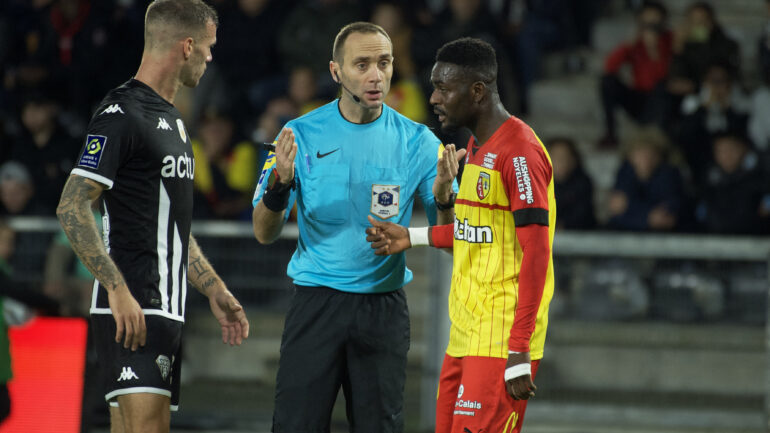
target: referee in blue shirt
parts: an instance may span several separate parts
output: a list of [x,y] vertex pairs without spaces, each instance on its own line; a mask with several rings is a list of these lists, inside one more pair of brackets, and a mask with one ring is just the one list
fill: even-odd
[[453,223],[456,164],[454,145],[445,148],[427,127],[409,120],[384,104],[393,72],[392,43],[383,28],[363,21],[344,26],[336,37],[329,66],[332,78],[342,86],[341,98],[289,122],[276,140],[276,151],[268,156],[255,192],[253,218],[254,234],[263,245],[277,239],[293,203],[297,202],[298,243],[287,270],[296,287],[282,337],[280,362],[277,376],[273,432],[329,432],[331,411],[341,386],[346,397],[348,418],[353,433],[403,432],[403,396],[410,327],[406,297],[402,287],[413,279],[411,271],[405,267],[405,255],[375,256],[365,238],[368,215],[408,226],[415,197],[422,201],[431,224]]

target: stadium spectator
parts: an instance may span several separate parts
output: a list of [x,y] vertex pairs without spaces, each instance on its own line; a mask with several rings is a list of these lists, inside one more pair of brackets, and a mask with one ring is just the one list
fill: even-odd
[[417,65],[412,55],[413,35],[414,31],[405,18],[403,6],[396,3],[382,2],[375,6],[371,16],[371,22],[380,26],[392,37],[394,58],[398,59],[394,64],[393,84],[390,91],[385,100],[386,104],[408,118],[417,122],[424,123],[428,116],[428,102],[422,90],[417,73]]
[[282,23],[290,9],[291,2],[279,0],[237,0],[230,6],[223,7],[221,13],[222,21],[228,24],[219,31],[214,63],[218,65],[226,82],[230,88],[229,92],[234,100],[233,106],[235,110],[243,110],[247,117],[261,112],[269,100],[279,95],[286,86],[286,78],[280,66],[278,47],[278,36]]
[[331,77],[342,86],[340,98],[286,124],[277,140],[275,155],[268,158],[254,196],[253,229],[259,243],[270,244],[280,236],[291,203],[296,202],[299,239],[287,271],[296,287],[285,322],[276,385],[273,432],[329,431],[331,411],[341,386],[345,395],[351,432],[404,431],[403,397],[410,332],[404,285],[413,279],[402,255],[389,259],[372,255],[362,233],[369,213],[409,224],[415,199],[420,199],[430,220],[452,221],[452,177],[437,178],[436,169],[441,144],[426,126],[411,121],[384,104],[393,72],[391,39],[381,27],[363,21],[344,25],[333,42],[332,60],[326,63]]
[[770,122],[766,121],[770,118],[770,0],[765,1],[767,12],[767,19],[758,41],[758,64],[762,86],[754,91],[752,98],[752,108],[748,126],[751,139],[757,150],[770,155]]
[[349,0],[299,0],[283,22],[278,33],[278,43],[279,57],[283,64],[283,71],[290,71],[299,66],[306,66],[311,68],[319,79],[319,93],[323,95],[332,94],[337,90],[333,81],[329,79],[326,53],[338,30],[346,24],[362,18],[361,12],[356,3]]
[[542,58],[545,53],[563,49],[566,53],[564,68],[567,72],[577,72],[584,68],[583,60],[576,53],[577,47],[590,45],[590,35],[593,21],[596,15],[598,2],[594,0],[577,1],[571,0],[532,0],[523,2],[524,10],[520,25],[515,37],[515,54],[519,96],[519,112],[523,115],[528,115],[530,108],[529,92],[532,84],[541,74]]
[[11,160],[4,163],[0,167],[0,216],[20,216],[24,215],[33,216],[52,215],[52,213],[38,202],[35,197],[35,187],[31,176],[25,165],[21,164],[20,162]]
[[609,229],[640,231],[668,231],[675,228],[679,220],[684,197],[682,176],[676,167],[667,162],[666,139],[663,133],[657,129],[647,128],[629,140],[625,159],[618,171],[613,189],[608,200],[609,221],[608,225]]
[[301,66],[295,68],[289,73],[287,95],[294,105],[297,107],[299,115],[303,115],[323,105],[325,102],[318,98],[317,79],[315,74],[312,69],[306,66]]
[[[445,43],[463,36],[480,38],[490,43],[495,47],[503,46],[498,39],[497,23],[490,13],[484,0],[447,0],[442,10],[436,14],[430,26],[417,28],[415,32],[412,47],[414,58],[418,66],[418,78],[422,80],[423,90],[426,95],[433,91],[429,79],[434,60],[436,51]],[[501,94],[503,100],[515,83],[515,79],[510,59],[505,50],[498,50],[500,72],[501,76],[499,83]],[[429,121],[435,122],[432,116]]]
[[46,83],[52,81],[57,72],[55,65],[55,43],[46,23],[46,14],[50,1],[18,1],[4,2],[5,18],[9,26],[4,30],[8,40],[4,47],[6,51],[5,60],[0,66],[4,71],[3,84],[8,100],[0,101],[6,110],[17,108],[19,104],[17,99],[18,95],[34,89],[38,89]]
[[584,169],[581,156],[573,139],[565,138],[551,138],[546,145],[553,165],[555,194],[558,198],[556,217],[556,228],[561,229],[568,229],[583,230],[595,228],[596,220],[594,213],[594,194],[593,182]]
[[[221,327],[223,342],[238,346],[248,335],[248,323],[243,310],[203,254],[191,233],[194,168],[190,140],[179,112],[173,104],[180,86],[195,87],[212,59],[211,49],[216,40],[217,16],[214,10],[201,0],[155,0],[146,9],[144,52],[136,76],[108,93],[92,117],[81,154],[66,183],[57,210],[57,216],[75,252],[96,278],[90,313],[105,400],[109,406],[112,431],[135,432],[168,432],[171,412],[179,403],[182,333],[185,314],[188,282],[207,298],[210,309]],[[110,235],[103,240],[93,219],[92,208],[97,202]]]
[[685,97],[682,104],[682,118],[676,134],[677,142],[680,146],[688,164],[695,182],[701,182],[712,161],[711,143],[717,134],[729,133],[741,136],[747,136],[748,113],[749,101],[743,93],[741,88],[730,73],[728,67],[722,64],[712,64],[706,70],[700,91],[696,94]]
[[239,138],[232,118],[225,112],[207,111],[200,122],[197,137],[192,140],[192,146],[195,157],[195,168],[194,183],[196,195],[199,195],[194,202],[194,215],[201,218],[248,219],[251,209],[250,204],[253,191],[256,184],[257,166],[257,153],[255,147],[251,142]]
[[751,151],[748,143],[741,136],[729,134],[715,136],[713,143],[714,164],[709,172],[704,184],[700,189],[701,200],[696,212],[696,218],[703,229],[709,233],[724,234],[759,234],[762,228],[761,219],[763,196],[770,193],[770,188],[764,181],[758,162],[757,155]]
[[674,53],[665,87],[666,97],[661,99],[658,123],[667,130],[679,117],[679,107],[683,98],[687,95],[695,93],[699,90],[709,66],[715,64],[725,65],[731,77],[738,77],[740,70],[740,52],[738,44],[726,35],[718,21],[713,8],[708,2],[696,1],[688,7],[684,21],[675,29],[673,44]]
[[[551,249],[555,227],[555,203],[552,168],[546,151],[529,126],[507,112],[496,91],[497,64],[494,48],[480,39],[464,38],[447,43],[438,51],[431,78],[435,88],[430,100],[444,129],[471,127],[473,135],[468,147],[465,172],[457,199],[455,221],[463,221],[458,231],[455,224],[413,229],[368,217],[372,227],[366,229],[367,239],[377,255],[395,254],[413,246],[426,245],[442,248],[453,248],[454,263],[448,309],[452,325],[439,380],[436,411],[436,433],[468,431],[521,431],[528,400],[537,388],[533,383],[543,352],[549,304],[553,294],[553,269]],[[466,155],[461,149],[456,155],[449,146],[439,165],[438,176],[457,174],[457,159]],[[477,404],[458,408],[459,397]],[[518,299],[516,303],[505,303],[510,298]],[[513,257],[505,251],[519,251]]]
[[[65,316],[88,317],[92,294],[94,278],[90,272],[75,254],[67,237],[63,230],[59,230],[53,237],[47,251],[43,271],[43,292],[49,297],[58,301],[61,306],[60,313]],[[98,210],[94,210],[94,216],[98,229],[102,229],[101,219]]]
[[10,159],[15,160],[25,165],[31,174],[35,188],[36,200],[52,216],[69,171],[74,163],[78,151],[80,147],[80,143],[67,133],[59,122],[58,117],[60,110],[59,104],[46,93],[40,91],[31,93],[25,97],[21,110],[21,127],[17,135],[10,139],[11,144]]
[[[646,1],[637,14],[637,24],[636,33],[633,40],[621,44],[610,53],[606,60],[600,88],[605,121],[605,134],[599,143],[601,147],[616,148],[618,143],[618,136],[615,115],[616,108],[620,107],[636,121],[645,124],[655,121],[657,108],[655,95],[656,89],[667,75],[672,53],[672,34],[667,28],[667,11],[661,2],[653,1]],[[621,75],[621,69],[626,66],[630,68],[632,82],[628,84],[623,82]]]

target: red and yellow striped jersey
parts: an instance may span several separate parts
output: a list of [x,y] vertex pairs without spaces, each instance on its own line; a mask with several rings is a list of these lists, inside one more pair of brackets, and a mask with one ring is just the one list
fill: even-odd
[[[454,357],[471,356],[508,357],[508,344],[519,296],[519,277],[523,256],[515,231],[516,225],[537,224],[548,226],[549,252],[553,241],[556,211],[551,162],[546,150],[532,129],[518,118],[511,117],[480,147],[473,146],[474,138],[469,144],[465,167],[455,205],[454,250],[454,264],[449,302],[449,313],[452,324],[447,354]],[[542,358],[548,318],[548,307],[553,294],[554,278],[552,257],[549,253],[545,284],[529,346],[532,361]]]

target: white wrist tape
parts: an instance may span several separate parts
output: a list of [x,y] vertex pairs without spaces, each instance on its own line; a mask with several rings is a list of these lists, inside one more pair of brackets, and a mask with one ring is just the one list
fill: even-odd
[[524,363],[522,364],[515,365],[506,369],[504,375],[504,379],[506,382],[521,376],[527,375],[531,375],[531,363]]
[[410,242],[412,247],[421,246],[429,246],[428,227],[421,227],[419,228],[408,228]]

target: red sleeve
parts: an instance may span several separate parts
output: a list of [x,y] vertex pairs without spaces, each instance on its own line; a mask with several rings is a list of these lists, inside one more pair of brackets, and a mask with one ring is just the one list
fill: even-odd
[[429,238],[431,246],[438,248],[453,248],[454,230],[454,224],[447,224],[445,225],[433,226],[429,227]]
[[533,142],[524,142],[517,146],[515,150],[508,154],[502,168],[502,176],[510,202],[510,209],[514,215],[514,222],[517,228],[531,224],[537,224],[547,226],[549,222],[549,210],[548,189],[552,176],[552,168],[537,138],[532,135]]
[[530,339],[534,330],[537,314],[540,305],[545,283],[550,254],[549,229],[545,226],[532,224],[524,227],[516,227],[516,235],[523,252],[523,257],[519,274],[518,297],[514,321],[510,334],[509,345],[509,350],[519,352],[529,352]]
[[510,201],[510,208],[513,213],[516,236],[523,254],[518,283],[518,301],[509,341],[509,350],[528,353],[531,336],[534,330],[536,319],[544,288],[550,256],[549,225],[549,205],[548,188],[552,178],[552,168],[544,150],[534,136],[531,141],[526,141],[515,147],[503,168],[503,176]]
[[611,52],[607,57],[605,63],[605,74],[616,74],[626,61],[631,51],[631,46],[627,44],[622,44]]

